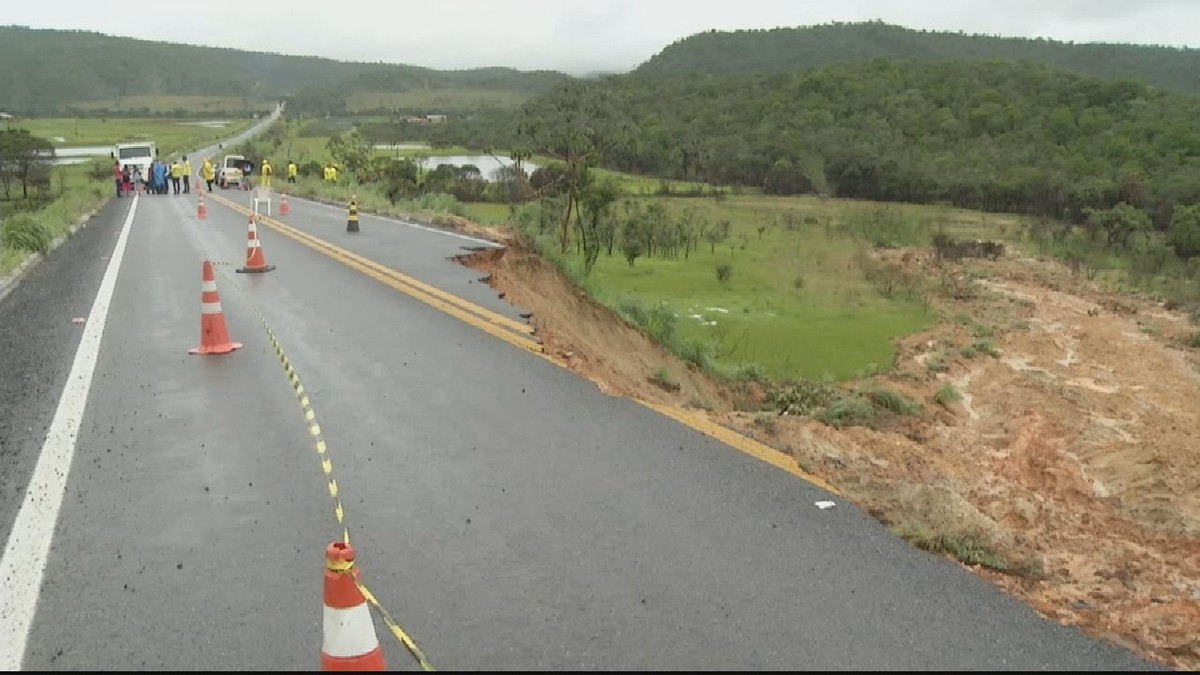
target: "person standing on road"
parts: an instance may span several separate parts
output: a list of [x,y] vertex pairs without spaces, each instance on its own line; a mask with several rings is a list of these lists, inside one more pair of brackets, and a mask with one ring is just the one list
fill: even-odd
[[177,195],[181,193],[181,189],[182,167],[178,160],[173,160],[170,167],[170,173],[173,190],[173,194]]
[[212,193],[213,186],[213,182],[215,179],[215,169],[210,158],[205,158],[201,170],[201,175],[207,186],[208,191]]
[[261,173],[262,177],[261,184],[264,187],[270,187],[273,170],[268,159],[264,158],[261,167]]
[[166,194],[167,168],[165,164],[160,160],[156,160],[152,166],[152,180],[153,192],[156,194]]
[[287,182],[292,184],[296,183],[296,178],[298,171],[298,167],[293,160],[289,160],[287,168]]
[[190,162],[186,156],[183,156],[182,170],[183,192],[185,194],[190,194],[190,177],[193,172]]
[[121,198],[123,193],[123,180],[124,176],[120,162],[116,160],[113,165],[112,172],[116,188],[116,194],[117,198]]

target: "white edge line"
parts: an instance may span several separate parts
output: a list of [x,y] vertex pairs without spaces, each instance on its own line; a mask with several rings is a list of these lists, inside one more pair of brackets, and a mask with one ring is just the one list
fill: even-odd
[[[360,211],[360,217],[365,216],[380,220],[404,225],[413,228],[457,238],[496,248],[504,248],[505,245],[463,234],[400,219]],[[291,199],[326,208],[326,209],[344,212],[342,208],[322,202],[292,195]]]
[[110,305],[138,202],[135,195],[89,313],[73,363],[0,561],[0,670],[13,671],[21,668],[40,593],[49,552],[73,459]]

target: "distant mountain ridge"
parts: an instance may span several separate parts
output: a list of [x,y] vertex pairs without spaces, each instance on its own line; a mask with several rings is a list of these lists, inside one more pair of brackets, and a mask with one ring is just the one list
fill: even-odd
[[296,56],[213,47],[205,47],[112,36],[90,31],[43,30],[19,26],[0,26],[0,110],[12,113],[43,113],[63,109],[71,103],[151,95],[254,97],[285,97],[306,90],[386,88],[390,91],[455,88],[509,91],[532,96],[546,91],[569,76],[555,71],[523,71],[498,67],[445,71],[409,65],[350,62],[311,56]]
[[1044,39],[996,37],[984,35],[916,30],[876,21],[759,30],[707,31],[674,42],[633,71],[636,76],[665,77],[687,74],[724,74],[778,72],[815,68],[836,63],[860,62],[878,58],[924,60],[998,59],[1032,61],[1076,73],[1112,79],[1138,79],[1157,87],[1200,94],[1200,49],[1100,43],[1076,44]]

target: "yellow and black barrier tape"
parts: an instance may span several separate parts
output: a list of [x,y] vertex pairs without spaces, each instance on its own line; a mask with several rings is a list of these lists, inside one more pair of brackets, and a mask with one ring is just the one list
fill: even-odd
[[[237,282],[222,269],[221,273],[238,292],[258,318],[301,407],[324,474],[338,524],[342,531],[343,543],[351,544],[349,529],[346,523],[346,514],[340,498],[340,490],[334,474],[333,464],[314,409],[298,374],[265,316],[258,306],[243,290]],[[356,577],[355,583],[366,601],[377,610],[390,632],[411,653],[424,671],[436,671],[415,642],[393,618],[372,592]],[[211,261],[214,266],[234,266],[230,261]]]
[[[396,271],[345,250],[315,236],[307,234],[267,216],[257,214],[257,220],[278,232],[324,255],[468,324],[560,367],[570,370],[568,363],[546,352],[541,343],[501,327],[493,320],[484,320],[478,317],[493,313],[466,300],[437,289],[437,296],[422,292],[421,288],[431,288]],[[769,446],[699,415],[679,411],[670,407],[639,399],[631,399],[644,407],[674,420],[692,429],[717,440],[749,456],[781,469],[798,478],[836,495],[842,494],[838,489],[823,479],[803,469],[792,455]],[[251,215],[253,211],[218,195],[209,194],[215,201],[243,215]],[[500,316],[505,322],[517,323],[511,319]],[[528,329],[526,324],[517,324]]]

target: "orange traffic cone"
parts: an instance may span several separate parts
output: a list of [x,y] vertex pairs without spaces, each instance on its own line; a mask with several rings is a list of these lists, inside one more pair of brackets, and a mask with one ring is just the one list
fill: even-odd
[[202,190],[199,194],[198,211],[197,213],[198,219],[202,220],[206,219],[207,215],[207,210],[204,201],[203,193]]
[[366,600],[355,582],[359,573],[355,566],[355,551],[351,545],[335,541],[326,548],[326,569],[324,573],[324,603],[321,671],[386,671],[384,658]]
[[248,231],[248,238],[247,259],[244,267],[235,271],[242,273],[259,273],[268,272],[275,269],[275,265],[267,265],[260,241],[257,236],[257,228],[254,215],[249,216]]
[[289,215],[290,211],[287,199],[286,193],[282,193],[279,207],[278,216],[285,216]]
[[205,260],[203,264],[202,281],[201,325],[201,345],[188,351],[191,355],[211,355],[226,354],[242,347],[242,343],[231,342],[229,338],[218,291],[216,285],[213,267],[210,261]]

